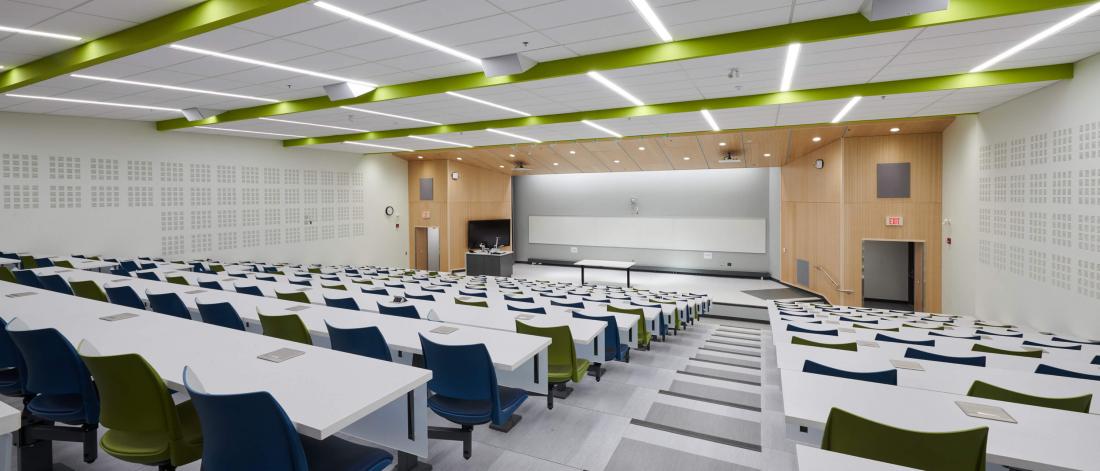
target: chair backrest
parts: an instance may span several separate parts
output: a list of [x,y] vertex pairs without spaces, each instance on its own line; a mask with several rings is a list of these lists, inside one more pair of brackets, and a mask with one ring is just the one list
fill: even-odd
[[102,288],[92,280],[82,280],[80,281],[73,281],[69,283],[71,289],[74,295],[79,297],[104,302],[111,302]]
[[264,295],[258,286],[253,285],[245,286],[235,285],[234,288],[239,293],[257,296],[263,297]]
[[455,304],[468,306],[488,308],[488,301],[479,301],[465,300],[458,298],[454,298]]
[[1037,358],[1042,358],[1043,352],[1042,350],[1027,350],[1023,351],[1013,350],[1007,350],[994,347],[979,343],[975,343],[970,350],[977,352],[990,353],[1014,356]]
[[131,272],[135,271],[140,270],[139,266],[135,261],[131,260],[127,260],[120,262],[119,269],[124,272]]
[[207,304],[196,302],[202,321],[207,324],[216,325],[237,330],[244,331],[245,329],[244,323],[235,309],[229,302],[219,302]]
[[206,471],[228,471],[250,469],[261,469],[267,471],[308,471],[309,467],[300,437],[286,413],[269,392],[262,391],[236,394],[208,394],[193,370],[188,367],[184,369],[184,384],[199,417],[203,438],[202,469]]
[[312,284],[311,280],[309,279],[292,279],[288,281],[290,282],[289,283],[297,285],[306,286],[311,286]]
[[73,269],[75,268],[73,264],[70,261],[66,260],[60,260],[52,264],[58,267]]
[[432,370],[432,378],[427,385],[433,393],[450,398],[475,401],[489,401],[493,422],[498,424],[500,411],[499,390],[494,367],[484,344],[454,345],[437,344],[420,335],[425,368]]
[[822,449],[912,468],[942,471],[984,471],[985,467],[988,426],[952,432],[934,433],[911,431],[872,421],[834,407],[828,417],[821,446]]
[[380,287],[361,287],[361,291],[367,294],[380,295],[387,296],[389,293],[387,289]]
[[89,372],[73,346],[60,332],[53,328],[30,330],[16,318],[8,325],[7,330],[23,361],[23,368],[20,372],[23,376],[25,391],[29,394],[58,395],[72,395],[79,396],[81,401],[84,423],[95,424],[99,422],[99,400]]
[[263,331],[263,335],[267,336],[305,344],[312,345],[312,339],[309,332],[298,315],[294,314],[272,315],[258,314]]
[[560,302],[551,300],[551,305],[554,306],[565,307],[579,309],[583,309],[584,305],[583,302],[571,302],[573,303],[565,302]]
[[326,323],[332,349],[386,361],[393,361],[387,342],[377,327],[372,326],[353,328],[338,328]]
[[211,264],[210,267],[209,271],[214,273],[218,273],[226,271],[225,270],[224,266],[220,264]]
[[308,304],[311,303],[307,294],[303,292],[282,292],[276,291],[276,296],[278,299]]
[[18,283],[18,281],[12,271],[12,270],[5,266],[0,266],[0,281],[8,282],[13,283]]
[[68,283],[66,281],[60,274],[50,274],[46,275],[38,276],[39,281],[45,289],[64,294],[72,295],[74,294]]
[[406,293],[405,296],[406,298],[413,299],[431,301],[435,301],[434,295],[430,294],[418,294]]
[[948,356],[925,351],[913,348],[907,348],[905,355],[906,358],[920,359],[980,367],[986,367],[986,356],[964,357],[960,357]]
[[221,290],[223,289],[219,281],[215,280],[206,280],[208,281],[199,280],[198,283],[199,286],[206,289]]
[[899,343],[931,347],[935,346],[935,339],[921,340],[912,340],[899,338],[879,333],[875,336],[874,340],[881,341]]
[[131,286],[115,286],[113,287],[105,287],[105,291],[109,301],[113,304],[125,306],[135,309],[144,310],[145,304]]
[[152,262],[148,262],[150,263],[140,263],[140,268],[144,270],[150,270],[155,269],[158,267],[156,263]]
[[[614,346],[614,350],[617,350],[620,344],[617,320],[615,316],[590,316],[575,311],[572,313],[574,318],[584,319],[596,321],[601,321],[606,323],[605,332],[605,344],[608,346]],[[607,350],[613,353],[612,348],[607,348]]]
[[179,296],[175,292],[161,293],[159,294],[147,292],[146,295],[149,302],[149,306],[152,311],[159,313],[190,320],[191,318],[190,312]]
[[25,388],[25,373],[26,367],[17,347],[12,340],[10,335],[7,330],[7,323],[0,317],[0,368],[9,368],[14,369],[18,376],[18,380],[15,387],[9,387],[5,394],[11,394],[14,396],[18,396],[22,395]]
[[515,311],[531,313],[545,314],[547,313],[545,308],[541,306],[537,306],[529,308],[520,307],[507,304],[507,309],[511,311]]
[[968,396],[984,398],[1063,410],[1074,412],[1089,413],[1091,404],[1092,393],[1076,397],[1054,398],[1030,395],[1006,389],[981,381],[975,380],[967,393]]
[[[101,406],[101,423],[110,429],[135,435],[159,435],[166,438],[170,456],[176,457],[176,445],[183,440],[182,426],[174,403],[162,378],[140,355],[134,353],[121,355],[101,356],[83,341],[80,348],[81,357],[95,379]],[[182,461],[177,458],[173,462]]]
[[504,296],[505,300],[510,301],[516,302],[531,303],[535,302],[533,297],[517,296],[513,296],[505,294]]
[[802,372],[859,380],[897,386],[897,370],[893,369],[873,372],[856,372],[838,369],[831,367],[809,360],[805,360]]
[[36,274],[32,270],[27,269],[13,271],[13,273],[18,283],[30,287],[44,289]]
[[190,284],[187,279],[183,276],[168,276],[164,279],[169,283],[181,285],[190,286]]
[[838,336],[839,334],[838,329],[818,330],[805,328],[792,324],[786,324],[786,331],[791,332],[810,334],[833,336]]
[[137,271],[135,275],[139,278],[152,281],[161,281],[159,277],[156,272],[150,271]]
[[1036,342],[1029,340],[1025,340],[1021,343],[1026,346],[1032,346],[1044,348],[1051,348],[1067,350],[1082,350],[1083,345],[1079,344],[1075,344],[1070,346],[1052,345],[1044,343]]
[[551,339],[551,344],[548,348],[548,364],[553,365],[569,365],[572,371],[576,369],[576,354],[575,347],[569,326],[541,327],[529,325],[517,320],[516,323],[516,331],[519,333],[546,337]]
[[1045,364],[1041,364],[1036,367],[1035,373],[1059,376],[1096,381],[1100,381],[1100,375],[1088,374],[1056,367]]
[[791,336],[791,343],[795,345],[812,346],[812,347],[829,348],[839,350],[854,351],[858,351],[858,346],[856,342],[840,343],[822,343],[809,340],[796,336]]
[[25,270],[30,269],[39,268],[35,258],[32,256],[20,256],[20,262],[21,268]]
[[358,311],[360,309],[357,303],[354,298],[349,297],[345,298],[332,298],[324,297],[324,300],[327,306],[345,309]]
[[322,283],[322,288],[328,289],[332,289],[346,291],[347,287],[343,284],[328,284]]
[[410,304],[406,305],[393,306],[385,305],[379,302],[377,304],[380,315],[381,314],[390,315],[400,317],[419,319],[420,317],[416,306]]

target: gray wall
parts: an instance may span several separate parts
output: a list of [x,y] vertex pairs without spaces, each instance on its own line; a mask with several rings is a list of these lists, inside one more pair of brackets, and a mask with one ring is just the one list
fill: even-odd
[[907,301],[909,285],[908,274],[909,258],[907,242],[863,241],[863,298],[871,298],[884,300]]
[[[772,268],[772,253],[778,251],[778,205],[770,205],[772,180],[768,168],[688,171],[640,172],[519,176],[513,178],[513,247],[517,254],[517,260],[542,259],[574,261],[584,259],[632,260],[640,265],[685,268],[745,271],[768,273]],[[767,254],[712,252],[712,259],[704,259],[703,252],[580,246],[577,253],[572,253],[568,245],[528,244],[528,216],[548,216],[624,217],[632,215],[630,201],[632,197],[637,198],[641,217],[768,218]]]

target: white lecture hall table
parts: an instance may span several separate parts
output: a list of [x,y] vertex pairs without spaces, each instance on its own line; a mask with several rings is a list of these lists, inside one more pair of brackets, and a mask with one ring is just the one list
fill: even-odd
[[0,471],[12,471],[13,436],[21,428],[21,411],[10,406],[5,403],[0,402]]
[[[0,292],[5,305],[3,316],[9,323],[17,317],[31,328],[56,328],[75,346],[85,339],[104,355],[135,353],[142,355],[162,377],[169,388],[183,390],[183,368],[192,367],[208,390],[215,393],[235,393],[266,391],[273,395],[302,434],[319,440],[339,433],[424,457],[428,457],[427,436],[426,384],[431,377],[430,371],[178,318],[148,311],[136,311],[115,305],[0,281]],[[304,350],[304,354],[278,364],[262,360],[256,357],[281,348]],[[133,311],[137,317],[110,322],[99,317]],[[34,293],[10,298],[17,293]]]
[[845,454],[828,451],[796,443],[797,471],[918,471],[913,468],[905,467]]
[[[210,290],[202,288],[93,272],[72,270],[67,272],[50,267],[43,269],[35,269],[36,273],[62,273],[67,280],[94,280],[101,286],[130,285],[143,300],[147,300],[146,290],[156,293],[176,292],[191,312],[194,319],[199,319],[196,299],[205,303],[230,302],[251,332],[261,332],[258,313],[271,314],[297,313],[310,332],[316,345],[329,346],[327,324],[343,328],[377,326],[390,346],[396,363],[411,363],[411,356],[421,354],[420,334],[439,344],[485,344],[496,369],[500,384],[545,394],[547,371],[546,352],[550,342],[547,338],[460,325],[457,331],[447,334],[430,332],[444,323],[388,316],[362,311],[353,311],[320,305],[309,305],[273,298],[248,295],[232,291]],[[236,279],[257,286],[260,281]]]
[[19,268],[20,260],[16,259],[6,258],[0,257],[0,266],[9,267],[7,268],[15,269]]
[[637,264],[634,262],[615,261],[599,260],[590,260],[586,259],[574,263],[574,266],[577,266],[581,268],[581,284],[585,283],[585,267],[626,270],[627,280],[627,287],[630,287],[630,268]]

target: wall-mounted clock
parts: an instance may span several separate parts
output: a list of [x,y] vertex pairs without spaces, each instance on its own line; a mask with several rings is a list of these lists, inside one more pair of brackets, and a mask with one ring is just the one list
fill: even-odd
[[393,216],[395,210],[392,206],[388,206],[385,208],[385,212],[386,216]]

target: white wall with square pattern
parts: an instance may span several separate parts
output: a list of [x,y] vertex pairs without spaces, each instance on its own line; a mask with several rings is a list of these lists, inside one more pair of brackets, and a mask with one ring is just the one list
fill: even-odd
[[[279,142],[194,133],[155,131],[149,123],[6,113],[0,113],[0,220],[5,221],[0,236],[0,250],[56,255],[80,253],[122,257],[148,255],[176,259],[204,257],[296,262],[402,264],[407,260],[407,235],[397,226],[407,207],[407,162],[392,156],[367,156],[314,150],[284,149]],[[385,206],[397,207],[397,216],[384,216]]]

